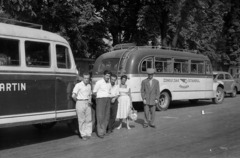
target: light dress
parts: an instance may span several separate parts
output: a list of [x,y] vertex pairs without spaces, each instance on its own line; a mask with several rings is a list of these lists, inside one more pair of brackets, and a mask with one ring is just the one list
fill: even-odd
[[126,119],[128,116],[130,108],[131,103],[130,98],[128,94],[130,87],[126,86],[128,87],[124,88],[119,87],[119,93],[120,95],[118,99],[118,107],[117,114],[116,118],[121,119]]

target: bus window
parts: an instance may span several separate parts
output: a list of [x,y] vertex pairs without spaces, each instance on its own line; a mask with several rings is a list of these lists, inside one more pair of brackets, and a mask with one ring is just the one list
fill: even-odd
[[211,65],[209,61],[206,61],[206,69],[205,70],[206,74],[212,74],[212,69]]
[[70,69],[71,67],[69,52],[67,47],[60,45],[56,45],[56,49],[57,63],[57,67],[63,69]]
[[149,68],[153,68],[153,59],[152,58],[148,58],[146,59],[142,62],[141,69],[142,72],[147,72],[145,71]]
[[161,73],[159,72],[170,73],[172,69],[171,67],[172,63],[171,58],[166,58],[156,57],[155,60],[155,66],[156,72]]
[[20,65],[19,58],[19,42],[18,40],[14,40],[8,39],[0,38],[0,66],[18,66]]
[[192,60],[191,63],[191,73],[200,74],[204,74],[204,61],[200,61]]
[[104,74],[102,73],[106,70],[109,70],[113,73],[117,74],[118,66],[119,62],[119,58],[108,58],[110,59],[106,59],[102,60],[103,61],[99,64],[98,69],[97,75],[98,74]]
[[188,65],[188,60],[182,59],[174,59],[174,73],[188,73],[189,71],[188,67],[189,63]]
[[30,41],[26,41],[25,43],[26,61],[26,65],[29,67],[49,67],[50,65],[50,53],[49,48],[50,50],[50,44],[48,43],[34,42]]

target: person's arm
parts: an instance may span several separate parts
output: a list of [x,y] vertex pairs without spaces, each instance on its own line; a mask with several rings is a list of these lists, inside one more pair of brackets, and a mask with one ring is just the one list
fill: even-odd
[[96,95],[96,94],[100,87],[100,82],[99,81],[97,82],[96,83],[94,87],[93,92],[92,94],[95,95]]
[[72,97],[74,101],[77,101],[77,94],[79,90],[78,91],[79,87],[78,89],[78,84],[76,84],[74,88],[72,93]]
[[129,93],[128,91],[129,95],[128,93],[130,100],[130,108],[132,108],[133,107],[132,102],[131,89],[129,87]]
[[91,85],[89,89],[90,90],[88,102],[90,104],[92,104],[92,94]]
[[158,103],[159,102],[160,92],[159,81],[157,79],[156,82],[157,83],[156,86],[156,95],[155,102]]

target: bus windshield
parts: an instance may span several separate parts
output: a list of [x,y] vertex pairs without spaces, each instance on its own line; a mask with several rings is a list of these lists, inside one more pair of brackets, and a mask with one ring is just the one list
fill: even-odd
[[118,67],[119,61],[121,59],[117,58],[108,58],[110,59],[105,59],[100,62],[98,66],[97,64],[97,70],[94,71],[95,74],[103,74],[104,71],[107,70],[111,71],[112,73],[117,74]]

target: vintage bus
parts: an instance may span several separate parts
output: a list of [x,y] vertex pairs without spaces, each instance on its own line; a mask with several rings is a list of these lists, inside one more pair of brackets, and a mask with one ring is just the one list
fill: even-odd
[[92,81],[94,86],[95,82],[101,78],[102,78],[104,70],[109,70],[116,74],[120,77],[122,75],[127,75],[129,79],[127,83],[131,88],[133,102],[140,102],[142,101],[140,89],[141,89],[141,81],[147,78],[147,68],[153,68],[156,70],[155,79],[159,80],[161,93],[160,98],[160,106],[162,110],[167,110],[171,101],[178,100],[188,100],[193,103],[195,103],[200,99],[211,99],[215,103],[221,103],[224,99],[224,84],[221,82],[215,82],[213,79],[212,69],[210,61],[207,56],[177,50],[159,49],[154,49],[151,47],[143,47],[135,46],[128,49],[117,50],[101,55],[96,61],[92,72],[93,74]]
[[2,23],[0,23],[0,128],[22,125],[32,124],[39,129],[45,129],[53,127],[57,121],[66,121],[71,125],[72,120],[76,117],[75,104],[70,96],[76,80],[77,72],[71,49],[67,41],[59,35],[42,30]]

